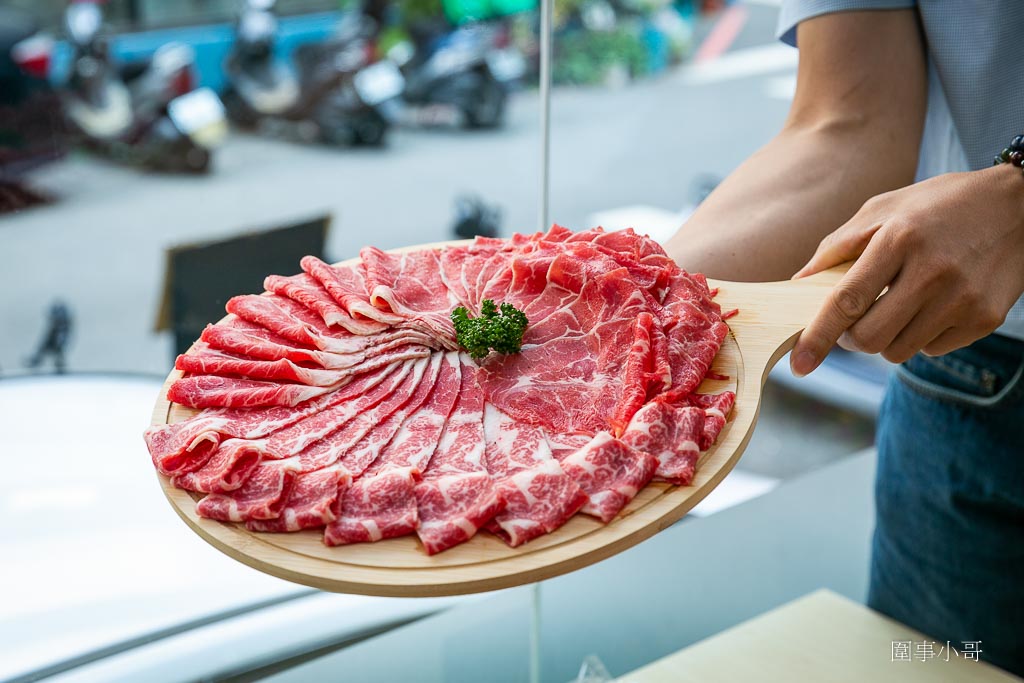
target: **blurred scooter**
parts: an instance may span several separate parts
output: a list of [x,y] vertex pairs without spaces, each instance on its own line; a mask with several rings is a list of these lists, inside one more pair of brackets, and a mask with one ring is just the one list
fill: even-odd
[[224,97],[229,117],[240,126],[253,127],[263,121],[294,124],[302,137],[322,140],[329,143],[379,145],[383,143],[388,129],[396,117],[404,80],[396,65],[386,61],[375,62],[374,25],[359,13],[346,13],[332,37],[322,43],[302,45],[294,54],[297,73],[275,59],[274,52],[278,27],[273,0],[246,0],[236,25],[236,39],[225,66],[228,85]]
[[462,26],[445,33],[438,24],[425,24],[411,28],[412,40],[399,43],[389,50],[388,57],[400,66],[406,78],[405,101],[412,106],[453,108],[461,113],[463,125],[469,128],[495,128],[503,123],[508,93],[525,72],[525,61],[521,53],[509,46],[507,26],[496,23],[476,23]]
[[501,210],[496,206],[489,206],[477,195],[464,195],[456,198],[455,205],[456,214],[453,229],[455,236],[462,239],[470,239],[478,236],[485,237],[497,237],[499,233],[501,220]]
[[12,8],[0,7],[0,213],[24,208],[46,200],[27,187],[28,175],[32,170],[60,157],[65,153],[67,137],[60,99],[48,79],[54,39],[38,31],[38,26],[31,14]]
[[223,107],[213,90],[194,87],[194,52],[187,45],[172,43],[160,47],[149,61],[118,69],[110,59],[107,41],[101,33],[103,21],[99,3],[75,1],[65,11],[65,29],[73,50],[72,71],[63,93],[65,113],[84,145],[118,160],[166,171],[205,172],[210,168],[213,150],[223,138],[227,128]]

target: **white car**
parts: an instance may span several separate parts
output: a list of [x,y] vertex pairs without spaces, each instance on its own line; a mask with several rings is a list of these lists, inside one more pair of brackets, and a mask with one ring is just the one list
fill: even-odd
[[398,599],[328,594],[265,575],[232,560],[205,543],[180,521],[163,497],[141,436],[162,382],[150,377],[79,375],[0,380],[0,415],[4,416],[0,439],[0,517],[0,681],[27,681],[53,676],[55,680],[159,682],[210,679],[262,671],[330,651],[444,609],[461,599]]

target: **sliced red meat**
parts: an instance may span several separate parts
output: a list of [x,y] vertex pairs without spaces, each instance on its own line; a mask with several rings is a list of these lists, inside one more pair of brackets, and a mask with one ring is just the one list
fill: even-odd
[[[617,270],[622,264],[589,243],[558,244],[542,240],[531,240],[512,252],[498,252],[497,258],[486,264],[479,277],[487,280],[478,282],[480,299],[511,300],[532,320],[542,319],[572,299],[588,280]],[[629,268],[623,268],[625,274],[630,274]],[[644,289],[634,281],[633,286]]]
[[543,235],[542,240],[550,242],[565,242],[574,234],[573,231],[558,224],[552,224],[551,228]]
[[328,326],[337,327],[356,335],[371,335],[380,333],[388,328],[388,323],[358,315],[354,316],[346,309],[337,303],[321,282],[306,272],[283,281],[269,279],[264,283],[267,290],[278,293],[291,299],[320,315]]
[[[349,354],[362,353],[371,354],[379,349],[392,347],[404,343],[419,343],[430,345],[431,340],[427,337],[410,330],[390,329],[370,335],[361,335],[339,330],[329,330],[330,341],[324,343],[332,347],[332,351],[322,351],[314,345],[301,345],[283,338],[263,327],[232,315],[206,329],[210,332],[233,332],[238,340],[237,344],[249,343],[256,346],[221,347],[214,343],[214,339],[202,339],[212,346],[251,357],[275,360],[282,357],[287,357],[296,362],[310,361],[327,368],[337,367],[335,357],[347,358]],[[273,356],[265,357],[259,354],[268,343],[273,346],[282,347],[291,353],[306,351],[309,355],[292,358],[277,351]],[[217,334],[216,339],[224,338],[224,334]]]
[[672,374],[669,353],[668,339],[662,326],[657,320],[651,325],[651,362],[648,392],[649,398],[668,390],[672,383]]
[[[351,316],[338,305],[321,285],[307,274],[303,273],[294,276],[286,277],[278,275],[267,276],[264,281],[264,288],[268,291],[290,299],[304,306],[321,317],[327,326],[341,325],[347,328],[352,324]],[[381,330],[377,326],[376,329],[361,331],[360,334],[367,334]]]
[[735,392],[727,391],[719,394],[700,394],[694,393],[686,398],[686,403],[695,406],[704,410],[705,416],[704,426],[700,441],[700,450],[705,450],[714,444],[727,421],[727,418],[735,403]]
[[502,508],[503,504],[498,488],[487,474],[483,461],[485,442],[483,426],[484,395],[477,381],[477,367],[467,355],[459,354],[460,383],[458,396],[435,451],[424,473],[424,480],[415,489],[420,522],[417,532],[428,554],[435,554],[469,539]]
[[170,401],[192,408],[224,407],[239,408],[270,406],[274,405],[292,407],[321,395],[331,392],[338,387],[314,387],[297,384],[287,384],[239,378],[220,377],[211,375],[193,375],[176,380],[168,390],[167,397]]
[[586,445],[593,438],[594,434],[582,433],[573,433],[569,434],[545,432],[545,436],[551,450],[554,458],[560,461]]
[[297,455],[313,444],[336,432],[356,416],[375,407],[398,390],[417,363],[416,361],[405,361],[399,365],[398,369],[379,383],[364,392],[303,418],[272,434],[268,437],[265,449],[266,457],[281,459]]
[[[613,428],[613,421],[628,420],[635,398],[624,391],[622,372],[634,340],[637,317],[645,310],[645,299],[623,268],[587,279],[567,271],[551,274],[555,286],[565,289],[580,286],[576,299],[539,320],[531,318],[525,334],[521,353],[501,356],[493,354],[483,360],[480,380],[489,401],[517,420],[543,427],[553,433],[595,432]],[[564,283],[558,280],[563,272],[568,276]]]
[[[359,476],[373,466],[372,471],[378,471],[386,465],[395,466],[392,462],[400,462],[402,466],[413,465],[417,466],[429,459],[430,453],[423,448],[398,448],[408,441],[408,435],[415,430],[415,422],[410,422],[402,436],[397,436],[410,415],[417,415],[416,421],[422,419],[418,411],[426,403],[439,379],[446,354],[435,351],[422,377],[413,378],[414,390],[406,402],[386,416],[382,414],[373,416],[368,422],[373,426],[345,453],[344,465],[355,476]],[[380,458],[383,452],[393,441],[395,446],[387,458]],[[455,392],[451,392],[451,399],[444,410],[450,411]],[[434,403],[429,411],[424,411],[423,416],[429,415],[438,404]]]
[[[531,322],[544,317],[553,309],[550,304],[541,314],[536,307],[530,308],[536,296],[544,290],[548,283],[548,274],[553,262],[561,252],[556,248],[549,245],[543,245],[526,253],[517,252],[498,254],[506,260],[487,263],[485,267],[500,264],[501,268],[495,270],[488,275],[487,270],[481,270],[479,277],[489,276],[485,283],[480,283],[479,296],[480,301],[490,299],[497,303],[504,302],[512,303],[525,313]],[[571,291],[570,295],[578,294],[578,291]],[[563,290],[557,289],[561,295]]]
[[322,358],[332,355],[287,340],[262,327],[236,317],[232,315],[217,324],[207,325],[199,339],[213,348],[256,359],[271,360],[287,359],[295,363],[325,367],[329,367]]
[[622,437],[622,441],[635,449],[655,456],[659,461],[654,478],[678,485],[689,485],[692,481],[700,454],[700,444],[704,434],[705,413],[703,409],[692,407],[678,407],[659,401],[653,401],[644,406],[634,415]]
[[485,455],[488,472],[497,485],[506,504],[503,508],[486,527],[513,548],[545,533],[549,533],[561,526],[587,502],[587,497],[552,456],[550,448],[541,428],[516,422],[489,403],[485,411],[484,426],[486,445]]
[[[642,286],[653,289],[663,288],[666,283],[665,278],[677,269],[674,261],[667,255],[662,246],[648,236],[638,234],[631,228],[608,232],[600,228],[572,234],[567,241],[572,242],[587,242],[612,257],[621,265],[631,268],[637,280]],[[634,271],[631,264],[635,264],[638,268]],[[665,274],[659,276],[658,271]]]
[[[367,346],[366,335],[355,334],[345,329],[330,329],[320,317],[292,299],[272,294],[238,296],[229,300],[226,307],[229,312],[246,321],[264,327],[277,335],[302,346],[313,347],[326,352],[345,354],[364,350]],[[431,344],[428,335],[420,335],[415,341]]]
[[504,238],[479,236],[474,237],[473,241],[469,246],[470,249],[487,249],[498,250],[507,249],[510,241]]
[[470,272],[466,272],[467,284],[467,295],[469,299],[469,310],[474,313],[479,312],[481,304],[485,297],[484,293],[490,280],[503,275],[517,254],[513,250],[506,248],[494,252],[480,263],[474,263]]
[[175,368],[189,373],[247,377],[253,379],[275,380],[287,382],[294,382],[314,386],[330,386],[338,383],[348,375],[335,371],[302,367],[286,359],[271,361],[248,359],[239,355],[214,349],[204,342],[196,342],[187,354],[180,354],[175,361]]
[[[370,430],[374,420],[383,419],[411,396],[421,378],[429,360],[424,359],[416,362],[409,362],[382,382],[367,392],[294,424],[261,441],[244,441],[268,458],[279,458],[297,478],[299,484],[279,496],[272,491],[273,481],[263,482],[260,488],[261,500],[275,500],[276,509],[292,510],[295,515],[302,514],[301,520],[285,518],[281,523],[290,530],[310,527],[323,510],[334,505],[338,495],[337,486],[332,493],[322,477],[307,478],[303,475],[328,469],[336,470],[347,485],[354,474],[338,462],[349,448]],[[283,487],[292,484],[287,479],[275,480]],[[240,440],[228,439],[220,447]],[[206,466],[211,467],[217,459],[215,455]],[[257,476],[255,469],[250,476]],[[324,525],[327,520],[315,525]]]
[[288,360],[304,367],[315,366],[329,370],[349,368],[368,358],[408,344],[420,344],[425,340],[424,336],[408,330],[391,330],[375,335],[351,336],[352,350],[345,352],[328,352],[296,345],[260,327],[232,316],[227,320],[215,325],[208,325],[200,339],[214,349],[257,360]]
[[154,464],[160,473],[169,476],[199,469],[207,462],[219,445],[222,437],[218,430],[225,424],[225,419],[219,416],[203,413],[189,420],[169,425],[152,426],[145,431],[144,438]]
[[224,436],[248,439],[258,439],[339,403],[361,395],[373,388],[396,370],[397,365],[389,365],[360,376],[341,389],[324,395],[295,407],[275,406],[246,409],[211,409],[182,422],[151,427],[145,432],[144,436],[155,465],[160,472],[169,476],[195,470],[204,465]]
[[[247,406],[242,408],[214,407],[183,423],[146,432],[153,462],[179,486],[209,493],[198,506],[205,517],[246,522],[253,531],[290,531],[324,526],[327,545],[377,540],[416,531],[431,555],[469,539],[484,525],[515,546],[559,527],[578,510],[610,521],[653,476],[679,484],[691,482],[700,451],[718,437],[735,397],[729,392],[709,397],[692,393],[705,377],[728,329],[704,277],[680,271],[657,243],[630,230],[609,233],[599,229],[574,234],[556,225],[546,233],[479,240],[466,247],[394,255],[367,247],[358,265],[335,267],[308,256],[302,263],[304,275],[267,278],[268,294],[231,299],[228,318],[204,332],[201,342],[176,364],[191,375],[172,385],[169,396],[190,405]],[[431,349],[454,347],[450,309],[463,304],[475,315],[483,298],[513,303],[530,321],[521,354],[488,356],[478,365],[461,353],[432,354]]]
[[278,517],[273,519],[250,519],[245,523],[249,530],[261,532],[289,532],[313,528],[320,528],[336,519],[332,509],[341,491],[345,489],[350,481],[348,472],[338,465],[315,471],[297,475]]
[[361,542],[373,542],[412,533],[418,525],[417,500],[413,490],[420,475],[415,467],[389,469],[365,480],[358,480],[355,485],[348,487],[343,495],[340,513],[325,529],[324,540],[326,545],[333,546]]
[[670,279],[669,289],[664,300],[664,327],[668,340],[668,356],[671,369],[671,392],[674,397],[686,396],[695,390],[703,380],[728,332],[728,328],[721,318],[720,307],[712,301],[710,292],[703,278],[691,277],[684,271],[680,271]]
[[302,269],[321,284],[334,300],[356,320],[362,320],[371,326],[374,322],[387,326],[402,322],[403,318],[392,313],[375,307],[370,302],[370,293],[367,286],[365,265],[361,263],[357,266],[332,266],[312,256],[306,256],[300,262]]
[[[417,390],[430,363],[428,358],[416,362],[401,384],[389,387],[389,382],[383,383],[359,399],[350,402],[350,409],[339,415],[335,413],[332,421],[335,429],[325,436],[309,444],[297,454],[299,461],[299,472],[313,471],[340,462],[352,478],[358,477],[369,463],[351,455],[352,449],[373,431],[377,425],[388,420],[393,413],[401,410]],[[271,437],[267,448],[277,448],[279,454],[281,446],[275,446],[275,441],[286,429]],[[375,406],[369,403],[378,397],[369,398],[371,394],[380,390],[382,394]],[[299,422],[295,427],[316,429]]]
[[393,254],[371,247],[366,247],[359,252],[366,269],[366,284],[372,305],[402,318],[402,325],[419,329],[431,335],[445,348],[453,349],[457,347],[453,325],[449,314],[459,304],[456,298],[451,296],[440,274],[440,264],[438,251],[430,250]]
[[317,342],[317,329],[292,315],[287,299],[276,295],[242,295],[231,298],[226,305],[226,310],[241,319],[264,328],[289,341],[303,346],[319,348]]
[[487,525],[487,529],[501,538],[511,547],[516,547],[543,534],[551,532],[563,525],[588,502],[588,497],[571,477],[563,470],[558,461],[551,459],[542,462],[528,469],[521,470],[501,480],[498,485],[500,494],[504,501],[504,507]]
[[638,314],[635,322],[633,342],[623,360],[621,374],[621,391],[620,398],[608,420],[612,433],[618,437],[622,434],[633,415],[645,402],[650,388],[654,380],[652,369],[654,363],[652,355],[652,327],[655,323],[652,315],[645,311]]
[[469,540],[505,506],[498,488],[485,472],[479,471],[437,476],[426,479],[414,488],[419,516],[417,532],[428,555],[436,554]]
[[597,517],[606,523],[612,520],[631,499],[651,480],[658,466],[658,460],[652,455],[635,450],[607,432],[600,432],[588,444],[562,461],[562,469],[573,478],[588,497],[588,502],[582,507],[582,512]]
[[466,247],[442,249],[439,256],[439,273],[444,284],[459,306],[472,307],[468,292],[468,286],[465,278],[467,264],[471,271],[475,263],[482,263],[484,256],[475,253]]
[[[656,299],[660,300],[660,295],[666,288],[669,278],[676,267],[674,261],[666,255],[659,245],[648,238],[636,234],[630,229],[608,233],[599,228],[575,234],[567,240],[566,248],[580,256],[589,260],[594,260],[591,250],[611,259],[618,265],[626,268],[638,286],[657,294]],[[657,251],[652,250],[652,244]]]
[[239,489],[223,493],[212,493],[200,500],[196,508],[198,514],[203,517],[224,521],[241,522],[257,519],[273,519],[279,516],[288,497],[289,492],[296,479],[296,473],[292,467],[294,463],[287,461],[265,461],[258,466]]
[[262,460],[260,443],[242,439],[227,439],[221,443],[211,458],[199,469],[172,477],[172,483],[175,487],[193,491],[208,493],[226,492],[241,487]]
[[[329,526],[325,533],[325,543],[332,545],[380,540],[415,531],[419,521],[414,489],[439,442],[446,422],[453,409],[460,386],[460,366],[457,352],[434,355],[438,365],[432,383],[421,382],[406,411],[398,411],[393,415],[396,419],[407,413],[398,425],[383,423],[379,439],[388,439],[379,455],[366,472],[349,487],[341,501],[337,521]],[[362,464],[378,445],[360,442],[344,461],[348,465],[353,459]],[[372,433],[363,438],[373,438]]]
[[[324,387],[339,386],[353,376],[380,365],[379,354],[368,356],[364,353],[348,354],[351,366],[328,370],[301,367],[286,359],[267,361],[248,358],[211,348],[203,342],[197,342],[188,353],[178,356],[174,367],[185,372],[226,376],[238,376],[253,379],[272,380]],[[395,362],[424,357],[430,353],[430,348],[408,344],[388,353],[384,362]]]
[[[244,378],[221,377],[212,375],[190,375],[174,382],[168,392],[168,400],[195,408],[218,407],[243,408],[276,405],[293,407],[318,396],[335,390],[351,382],[357,374],[365,374],[380,368],[429,356],[431,352],[430,348],[408,345],[368,359],[358,366],[345,370],[329,371],[337,374],[338,382],[326,387],[318,387],[299,384],[283,384],[271,381],[261,381]],[[245,367],[251,371],[258,361],[245,361]]]

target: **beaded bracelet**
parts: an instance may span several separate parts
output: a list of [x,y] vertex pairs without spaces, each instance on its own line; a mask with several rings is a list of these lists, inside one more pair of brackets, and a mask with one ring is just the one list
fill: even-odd
[[1022,168],[1022,172],[1024,172],[1024,135],[1016,135],[1013,139],[1008,147],[1003,149],[994,159],[993,165],[1005,163],[1009,163],[1018,168]]

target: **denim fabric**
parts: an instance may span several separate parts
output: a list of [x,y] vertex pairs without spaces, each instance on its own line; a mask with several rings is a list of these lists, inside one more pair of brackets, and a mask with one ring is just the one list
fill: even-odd
[[981,658],[1017,674],[1024,675],[1024,342],[993,334],[964,349],[934,359],[918,354],[893,374],[880,416],[878,432],[879,463],[875,490],[877,511],[868,602],[871,607],[919,630],[944,645],[947,640],[960,651],[962,641],[981,641]]

